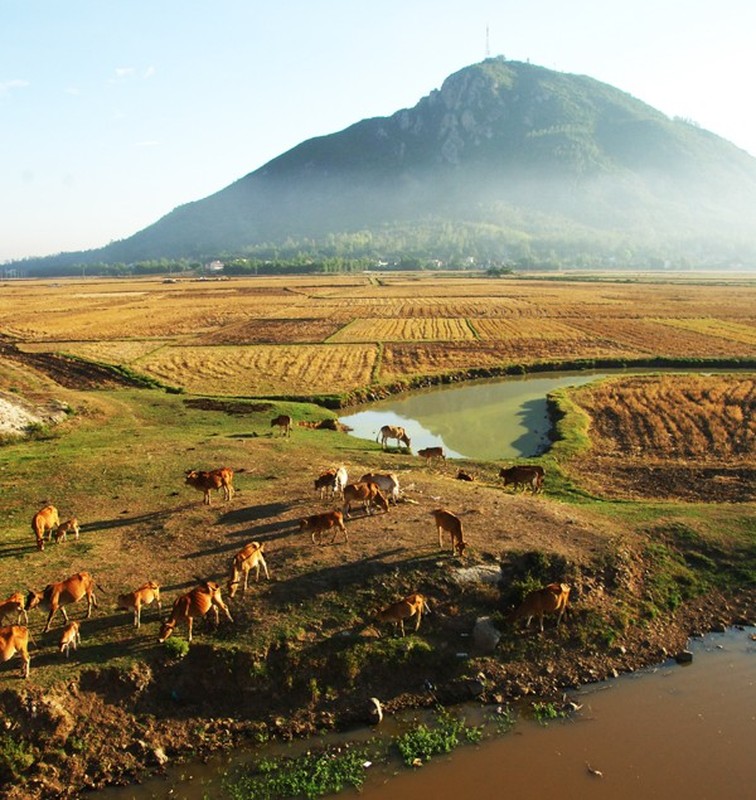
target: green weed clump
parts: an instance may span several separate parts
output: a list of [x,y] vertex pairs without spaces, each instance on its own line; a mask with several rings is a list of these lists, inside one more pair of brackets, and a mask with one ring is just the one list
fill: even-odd
[[21,776],[34,762],[34,757],[25,742],[4,732],[0,737],[0,783],[18,780]]
[[567,712],[556,707],[554,703],[546,702],[534,702],[531,707],[535,719],[542,725],[547,725],[549,721],[564,718],[568,716]]
[[359,789],[364,784],[366,752],[362,750],[341,749],[307,754],[296,759],[280,758],[262,760],[257,766],[257,771],[226,782],[224,788],[232,800],[279,800],[298,797],[315,798],[337,793],[350,786]]
[[426,762],[434,756],[450,752],[464,742],[478,742],[482,736],[482,728],[466,725],[464,721],[454,717],[447,711],[442,709],[437,712],[435,723],[431,726],[420,723],[413,729],[397,738],[395,743],[406,765],[412,766],[420,762]]
[[170,638],[165,641],[163,645],[167,653],[170,658],[179,659],[184,657],[188,654],[190,647],[189,642],[180,638]]

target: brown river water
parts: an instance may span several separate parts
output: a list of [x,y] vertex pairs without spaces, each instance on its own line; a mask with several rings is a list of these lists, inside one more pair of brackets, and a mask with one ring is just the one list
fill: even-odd
[[[741,800],[756,796],[756,645],[754,628],[717,633],[691,642],[692,664],[679,665],[672,663],[568,692],[569,698],[581,707],[571,718],[542,725],[519,715],[511,731],[459,749],[415,770],[398,763],[367,767],[367,780],[361,792],[348,791],[339,796],[367,800],[468,800],[514,800],[546,797],[627,800],[709,800]],[[339,739],[332,738],[227,755],[212,763],[171,768],[165,777],[150,780],[141,786],[102,791],[91,795],[98,800],[214,800],[226,797],[222,789],[223,775],[255,761],[262,755],[289,754]],[[490,717],[494,709],[470,705],[456,711],[470,723],[478,724]],[[394,734],[407,728],[411,717],[384,721],[381,731]],[[367,729],[348,735],[353,740],[372,736],[376,731]]]

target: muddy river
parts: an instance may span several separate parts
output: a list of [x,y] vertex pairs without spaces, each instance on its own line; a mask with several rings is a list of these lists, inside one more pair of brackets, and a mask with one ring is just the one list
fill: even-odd
[[[691,642],[692,664],[681,666],[671,661],[656,668],[574,690],[568,696],[581,707],[570,719],[544,725],[519,716],[511,731],[462,748],[415,770],[397,763],[367,767],[367,781],[361,793],[350,790],[340,796],[368,800],[411,800],[428,797],[440,800],[552,797],[627,800],[680,797],[695,800],[740,800],[753,795],[756,782],[756,645],[753,629],[724,632]],[[222,757],[213,763],[170,768],[166,777],[152,780],[141,786],[95,793],[97,800],[157,799],[190,800],[223,800],[222,777],[259,758],[261,751]],[[493,709],[470,706],[460,710],[469,723],[480,723],[491,716]],[[410,718],[402,721],[386,720],[380,730],[390,734],[406,728]],[[292,754],[308,745],[299,742],[274,751]],[[374,734],[366,728],[353,736],[359,738]]]

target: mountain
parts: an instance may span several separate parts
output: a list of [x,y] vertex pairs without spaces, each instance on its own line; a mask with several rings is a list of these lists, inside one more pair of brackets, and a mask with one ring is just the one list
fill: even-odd
[[684,258],[725,262],[756,255],[756,159],[721,138],[686,121],[670,118],[622,91],[585,76],[562,73],[498,57],[461,69],[413,107],[385,117],[363,120],[338,133],[307,140],[215,194],[180,207],[138,233],[100,249],[39,260],[48,263],[130,262],[164,258],[207,258],[292,250],[332,253],[345,248],[353,255],[384,255],[410,251],[440,258],[470,254],[482,258],[514,259],[556,253],[561,258]]

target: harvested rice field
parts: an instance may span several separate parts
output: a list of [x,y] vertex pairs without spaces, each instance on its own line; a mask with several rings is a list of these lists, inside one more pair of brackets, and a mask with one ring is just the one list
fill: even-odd
[[495,279],[472,275],[415,273],[362,273],[357,275],[261,277],[209,280],[142,278],[129,280],[88,278],[47,281],[8,280],[0,289],[1,334],[27,353],[58,354],[125,367],[198,394],[301,396],[335,394],[474,369],[502,370],[570,360],[605,359],[621,361],[655,358],[737,361],[756,358],[756,278],[698,277],[690,284],[677,277],[664,282],[644,278],[585,281],[529,279],[518,277]]

